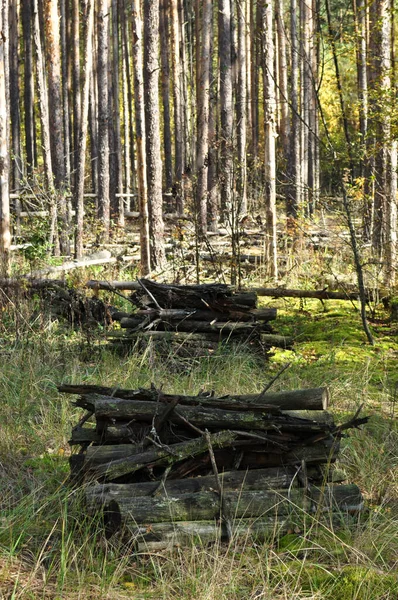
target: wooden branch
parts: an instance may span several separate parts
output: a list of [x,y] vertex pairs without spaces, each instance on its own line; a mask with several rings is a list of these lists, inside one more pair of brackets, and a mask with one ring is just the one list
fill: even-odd
[[[170,465],[183,460],[188,457],[199,455],[206,451],[207,447],[207,441],[203,438],[198,438],[193,440],[171,445],[167,449],[161,448],[156,448],[140,453],[118,459],[92,468],[88,465],[91,475],[109,480],[113,480],[125,475],[134,473],[144,467],[155,466]],[[222,448],[230,446],[237,436],[228,431],[222,431],[211,436],[213,446],[217,448]]]

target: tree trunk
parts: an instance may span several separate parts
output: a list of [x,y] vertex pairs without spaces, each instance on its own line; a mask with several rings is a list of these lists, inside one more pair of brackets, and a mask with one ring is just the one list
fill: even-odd
[[276,102],[274,72],[274,51],[273,28],[273,12],[272,3],[268,2],[263,9],[264,61],[263,65],[264,75],[264,115],[265,137],[265,183],[266,235],[266,258],[268,262],[268,267],[270,275],[276,280],[278,278],[277,255],[276,212],[276,154],[275,150],[276,130]]
[[10,173],[8,139],[8,127],[9,119],[6,89],[7,56],[9,40],[9,32],[6,25],[5,13],[7,16],[8,10],[8,0],[2,0],[0,7],[0,272],[3,277],[7,277],[10,273],[10,247],[11,243],[10,220],[10,212],[9,181]]
[[246,69],[247,67],[246,46],[246,5],[249,0],[240,0],[237,5],[238,29],[238,49],[237,66],[238,76],[236,101],[237,111],[237,181],[238,213],[243,214],[247,214],[247,167],[246,163],[247,145],[247,77]]
[[93,0],[86,0],[86,12],[84,18],[84,52],[83,54],[86,58],[83,63],[82,71],[83,83],[81,109],[79,120],[80,127],[79,132],[79,143],[77,149],[75,187],[76,230],[75,245],[75,258],[81,258],[83,254],[83,225],[84,203],[84,188],[85,166],[88,124],[89,97],[90,83],[92,68],[92,50],[94,15],[94,11]]
[[162,195],[162,166],[160,146],[160,130],[159,97],[158,93],[159,87],[159,0],[147,0],[144,4],[144,78],[146,143],[149,223],[151,246],[151,263],[154,268],[159,268],[163,266],[165,261],[164,236],[164,227],[162,211],[163,202]]
[[221,205],[222,217],[224,222],[232,207],[233,195],[233,103],[232,80],[232,67],[231,54],[232,50],[231,29],[231,15],[230,0],[219,0],[219,30],[218,34],[220,70],[220,100],[221,128],[220,132],[221,140],[220,171]]
[[[82,96],[80,86],[80,80],[81,76],[80,71],[80,4],[79,0],[72,0],[72,7],[71,41],[73,45],[72,52],[72,75],[73,97],[73,165],[77,178],[77,171],[79,163],[79,150],[81,126],[80,121],[82,114],[81,104],[82,100]],[[83,56],[89,58],[84,53]],[[76,180],[74,185],[77,186]]]
[[140,241],[141,263],[141,271],[143,275],[147,274],[151,271],[150,256],[149,225],[148,206],[147,170],[146,159],[145,113],[143,71],[143,27],[139,0],[135,0],[132,4],[133,48],[134,86],[135,118],[136,147],[137,145],[137,175],[140,218]]
[[168,0],[160,0],[160,26],[161,60],[161,83],[163,114],[163,127],[164,149],[165,175],[166,191],[170,192],[173,185],[172,153],[171,132],[170,101],[170,79],[169,56],[169,41],[170,37],[168,9]]
[[[68,51],[71,40],[68,29],[68,25],[70,18],[70,8],[67,0],[60,0],[59,4],[60,10],[60,37],[61,55],[62,59],[61,63],[62,83],[62,97],[63,135],[63,141],[64,145],[63,149],[65,176],[64,184],[69,193],[71,185],[71,149],[73,149],[71,137],[71,125],[73,125],[73,121],[70,117],[69,102],[69,91],[70,85],[69,78],[70,66],[69,53]],[[69,225],[72,223],[72,206],[69,198],[65,198],[66,208],[66,218]]]
[[208,230],[212,232],[217,232],[218,216],[218,208],[219,204],[218,199],[219,195],[218,190],[218,179],[217,175],[218,157],[216,124],[217,120],[217,78],[215,74],[213,66],[214,34],[214,20],[212,15],[212,20],[210,27],[211,32],[210,39],[209,85],[209,123],[208,134],[209,138],[208,165],[208,179],[207,183],[208,195],[208,207],[207,211],[208,219]]
[[[15,193],[19,193],[20,181],[23,176],[23,171],[21,153],[20,101],[19,74],[18,19],[18,0],[10,0],[9,11],[9,48],[10,76],[9,80],[10,90],[10,109],[11,131],[11,144],[13,159],[12,176],[11,180],[13,189]],[[19,201],[18,199],[17,212],[17,219],[19,210]]]
[[43,0],[43,4],[46,40],[46,66],[48,81],[48,97],[50,142],[55,189],[57,198],[59,221],[59,232],[60,250],[63,255],[70,255],[69,227],[65,183],[66,176],[64,150],[64,139],[62,93],[61,66],[60,23],[57,0]]
[[38,9],[38,0],[33,0],[32,7],[34,38],[36,58],[36,67],[38,94],[40,116],[44,173],[46,186],[49,191],[49,197],[50,227],[49,240],[50,246],[54,248],[54,252],[56,255],[59,251],[57,247],[58,240],[57,227],[57,205],[55,197],[50,140],[49,114],[47,90],[46,86],[45,73],[41,40],[40,25]]
[[171,34],[171,48],[172,64],[173,86],[174,125],[175,160],[174,183],[177,213],[182,214],[183,210],[182,191],[182,176],[184,168],[184,131],[183,108],[182,79],[180,55],[180,36],[178,0],[169,0],[170,12]]
[[124,227],[125,223],[124,211],[125,207],[124,198],[120,195],[116,197],[116,193],[123,194],[122,149],[121,135],[120,102],[120,94],[119,75],[120,67],[119,44],[120,40],[119,31],[119,21],[118,0],[112,0],[112,92],[111,105],[113,110],[111,119],[109,125],[114,131],[113,158],[112,162],[113,166],[112,171],[114,175],[113,179],[114,181],[110,188],[112,192],[113,210],[117,222],[120,227]]
[[291,218],[293,222],[293,227],[295,230],[295,221],[298,217],[302,202],[301,193],[301,178],[300,155],[301,139],[300,134],[301,130],[299,110],[299,47],[297,25],[297,0],[290,0],[290,29],[291,51],[291,126],[289,144],[290,148],[288,164],[288,186],[286,200],[286,208],[287,216]]
[[24,107],[25,145],[27,174],[31,174],[34,164],[35,152],[34,148],[35,144],[34,105],[34,76],[33,61],[32,38],[32,5],[31,0],[22,0],[21,10],[23,37],[24,65]]
[[98,23],[97,27],[98,45],[98,58],[97,69],[98,91],[98,215],[102,223],[103,233],[103,241],[108,243],[110,232],[110,176],[109,153],[109,89],[108,72],[109,50],[109,25],[110,5],[109,0],[98,0]]
[[[210,49],[210,43],[212,20],[212,4],[211,0],[205,0],[202,3],[202,35],[201,46],[199,38],[196,41],[198,47],[201,47],[200,62],[196,66],[198,72],[197,81],[198,85],[197,92],[197,123],[196,176],[197,180],[196,189],[196,210],[198,226],[200,235],[204,235],[207,230],[207,204],[208,170],[209,136],[209,105],[210,83],[210,62],[211,58]],[[199,0],[196,0],[198,9],[197,14],[199,17]]]

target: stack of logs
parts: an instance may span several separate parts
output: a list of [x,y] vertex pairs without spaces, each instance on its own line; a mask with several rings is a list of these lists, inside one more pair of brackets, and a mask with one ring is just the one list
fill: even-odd
[[269,321],[275,320],[277,312],[275,308],[256,308],[257,296],[255,292],[233,292],[229,286],[221,284],[183,285],[166,285],[143,279],[139,280],[141,289],[132,293],[129,300],[139,309],[131,314],[120,312],[112,315],[114,320],[119,321],[123,332],[114,331],[108,336],[115,344],[152,341],[158,343],[158,347],[162,348],[162,342],[167,352],[174,351],[181,356],[196,356],[213,352],[222,342],[245,343],[256,349],[268,350],[272,346],[285,348],[291,346],[291,340],[283,336],[273,334]]
[[365,424],[368,418],[358,418],[358,413],[348,423],[336,426],[332,415],[327,411],[328,393],[326,388],[320,388],[271,393],[217,397],[202,392],[197,396],[170,395],[154,388],[132,390],[86,385],[60,385],[58,391],[80,395],[75,404],[87,411],[72,432],[71,445],[80,445],[80,452],[71,456],[71,480],[83,483],[89,514],[104,513],[108,535],[122,529],[127,530],[141,548],[159,548],[185,542],[197,535],[205,542],[246,532],[263,539],[273,532],[295,531],[310,514],[318,516],[327,515],[329,523],[362,511],[362,497],[357,485],[341,485],[342,478],[331,467],[339,453],[340,440],[345,430]]

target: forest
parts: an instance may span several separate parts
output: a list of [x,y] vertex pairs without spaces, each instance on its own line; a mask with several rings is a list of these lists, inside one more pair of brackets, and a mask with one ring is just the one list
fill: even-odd
[[51,0],[4,0],[1,15],[1,123],[1,254],[4,273],[11,269],[10,248],[12,239],[24,238],[26,218],[37,216],[50,254],[80,258],[85,250],[85,231],[96,222],[97,237],[105,242],[134,215],[140,224],[140,269],[144,274],[165,265],[164,213],[190,217],[199,239],[223,223],[231,230],[231,244],[236,247],[241,220],[247,213],[264,215],[265,258],[270,276],[278,279],[277,222],[283,223],[287,238],[296,238],[303,223],[325,205],[325,198],[337,197],[352,217],[361,217],[356,230],[383,266],[385,282],[394,284],[396,253],[396,203],[395,10],[393,1],[313,2],[210,1],[174,0],[135,2],[124,0],[83,1]]
[[398,352],[397,231],[398,113],[397,4],[392,0],[0,0],[0,600],[50,599],[165,600],[395,600],[398,596],[398,485],[397,364]]

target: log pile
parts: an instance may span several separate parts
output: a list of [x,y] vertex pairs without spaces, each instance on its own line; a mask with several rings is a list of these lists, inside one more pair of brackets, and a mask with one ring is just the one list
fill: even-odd
[[190,357],[206,354],[217,349],[222,342],[245,343],[256,349],[267,350],[273,346],[285,348],[291,346],[291,339],[273,333],[269,322],[275,319],[277,312],[275,308],[256,309],[257,297],[256,292],[233,292],[229,286],[221,284],[185,285],[166,285],[143,279],[139,283],[139,289],[133,291],[129,299],[137,309],[131,314],[121,312],[113,315],[113,319],[119,321],[122,331],[114,331],[107,336],[116,344],[129,344],[149,341],[164,345],[168,353],[173,346],[179,355]]
[[361,511],[364,505],[358,486],[335,483],[339,478],[330,467],[338,456],[341,436],[345,430],[365,424],[368,418],[359,418],[357,413],[348,423],[337,426],[332,415],[327,411],[328,393],[327,388],[320,388],[274,393],[217,397],[202,392],[196,396],[166,394],[156,388],[132,390],[86,385],[60,385],[59,392],[79,395],[74,404],[86,411],[72,432],[70,445],[80,447],[80,453],[71,455],[71,481],[84,483],[85,497],[89,514],[103,513],[108,535],[125,528],[143,548],[159,548],[185,542],[197,534],[204,542],[245,532],[264,539],[271,531],[285,531],[298,526],[307,514],[326,515],[330,522]]

